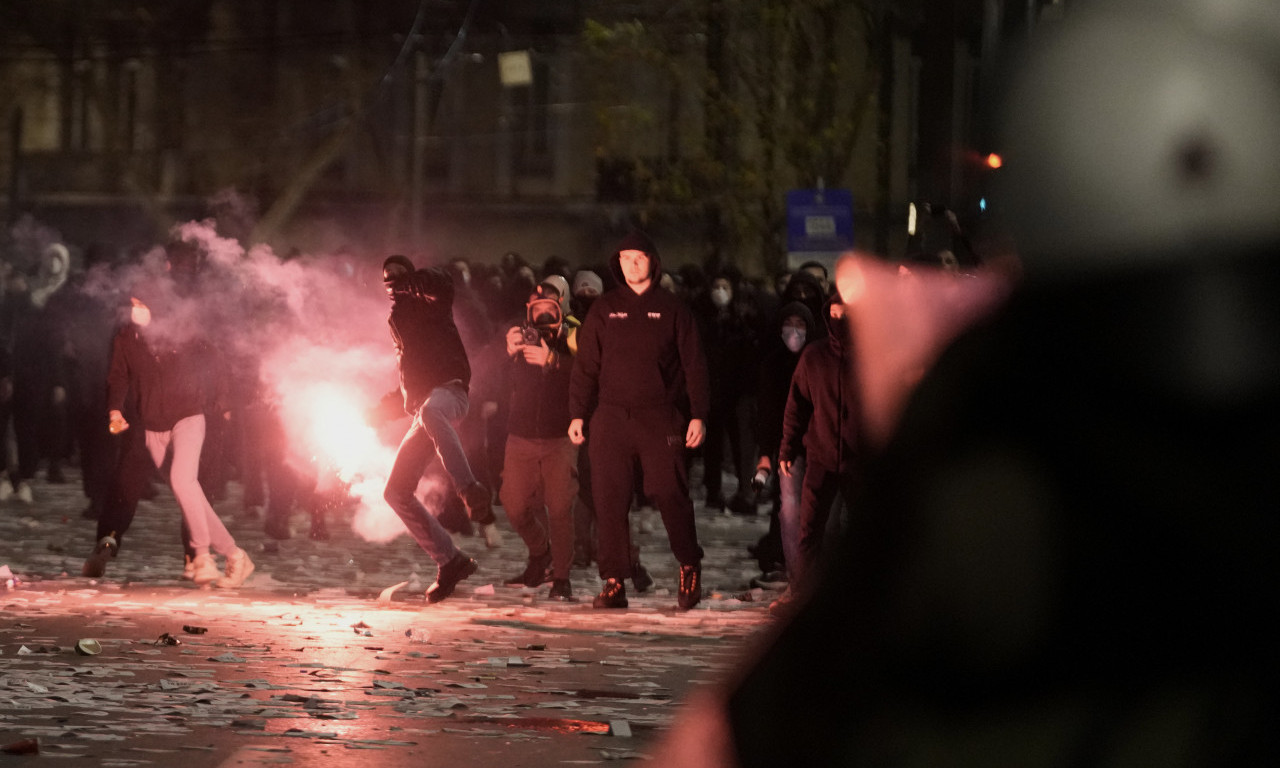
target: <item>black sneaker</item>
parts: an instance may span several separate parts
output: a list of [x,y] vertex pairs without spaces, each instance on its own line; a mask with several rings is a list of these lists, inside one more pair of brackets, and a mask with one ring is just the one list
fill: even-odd
[[682,565],[680,569],[679,581],[678,606],[680,610],[688,610],[694,607],[701,599],[702,595],[700,573],[700,566],[692,565]]
[[567,601],[572,600],[572,590],[570,580],[566,579],[554,579],[548,595],[549,599]]
[[593,600],[593,608],[600,609],[624,609],[628,607],[628,602],[626,597],[625,586],[622,581],[610,578],[606,581],[601,591]]
[[439,602],[449,597],[453,592],[457,584],[476,572],[478,565],[475,560],[460,551],[450,561],[439,568],[436,581],[426,590],[426,598],[429,603]]
[[482,526],[494,523],[496,518],[492,510],[492,496],[488,488],[476,481],[470,485],[461,492],[461,497],[468,510],[468,516],[471,521]]
[[753,499],[744,494],[739,493],[735,493],[726,506],[733,515],[740,516],[753,517],[757,515],[757,507]]
[[511,586],[537,587],[551,579],[551,575],[548,569],[551,563],[551,554],[549,549],[541,555],[530,557],[524,570],[520,573],[504,581],[504,585]]
[[274,516],[269,518],[264,525],[264,533],[272,539],[281,540],[287,540],[291,538],[291,530],[289,521],[287,517],[283,518]]
[[97,544],[91,554],[86,560],[82,567],[82,575],[91,578],[99,578],[105,574],[106,566],[117,550],[117,544],[114,538],[108,536],[102,538]]
[[785,589],[788,585],[788,577],[785,571],[779,569],[766,572],[759,576],[751,578],[750,582],[751,588],[774,589]]
[[637,562],[633,565],[632,572],[632,579],[635,590],[639,593],[643,593],[650,589],[654,583],[654,579],[647,570],[641,563]]

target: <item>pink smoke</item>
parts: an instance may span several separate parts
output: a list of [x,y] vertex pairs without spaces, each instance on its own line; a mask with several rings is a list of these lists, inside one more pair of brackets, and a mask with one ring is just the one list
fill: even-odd
[[836,282],[849,319],[856,356],[855,367],[867,435],[875,446],[883,445],[890,437],[908,397],[940,352],[961,332],[993,310],[1004,299],[1013,284],[1007,275],[993,270],[961,275],[937,268],[893,264],[874,257],[851,252],[841,257],[836,266]]

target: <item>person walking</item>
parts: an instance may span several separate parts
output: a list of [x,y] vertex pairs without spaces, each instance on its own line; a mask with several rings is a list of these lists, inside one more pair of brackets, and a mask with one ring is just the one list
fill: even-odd
[[591,432],[590,451],[598,529],[600,575],[606,582],[592,604],[597,608],[627,608],[624,579],[632,575],[629,511],[635,487],[635,466],[638,460],[643,476],[644,494],[656,502],[679,566],[678,607],[687,611],[701,600],[701,558],[688,482],[686,450],[699,447],[705,438],[705,422],[709,409],[709,388],[706,364],[694,315],[684,302],[659,286],[662,270],[657,248],[646,234],[634,230],[623,238],[609,264],[619,285],[595,301],[578,334],[578,352],[571,378],[569,437],[580,446]]
[[782,517],[781,526],[789,586],[779,605],[770,607],[776,613],[785,613],[793,600],[804,597],[814,586],[830,514],[838,498],[849,504],[860,459],[858,405],[852,379],[852,356],[844,316],[845,307],[838,297],[828,301],[823,317],[827,327],[826,339],[804,347],[793,374],[782,421],[782,434],[778,449],[778,471],[793,493],[798,479],[800,498],[799,508],[789,507]]
[[[200,458],[206,431],[205,411],[209,403],[220,400],[218,383],[211,380],[213,349],[199,337],[184,332],[179,313],[163,300],[172,295],[156,282],[135,287],[130,298],[130,320],[114,337],[107,383],[109,429],[115,435],[131,428],[122,411],[130,391],[136,395],[141,426],[145,431],[145,447],[155,467],[161,467],[168,455],[172,456],[169,481],[183,516],[187,546],[191,554],[191,578],[198,586],[211,583],[220,588],[240,588],[252,574],[256,566],[230,534],[210,504],[198,481]],[[98,542],[104,553],[118,544],[106,536]],[[223,574],[213,557],[214,551],[227,559]],[[168,323],[152,321],[155,308]]]

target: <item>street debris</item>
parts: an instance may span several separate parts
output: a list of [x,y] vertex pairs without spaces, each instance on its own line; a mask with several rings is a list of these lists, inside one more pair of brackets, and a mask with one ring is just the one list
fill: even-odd
[[[501,760],[528,762],[530,750],[553,750],[563,763],[650,759],[644,752],[671,725],[690,687],[723,678],[743,648],[768,625],[769,591],[747,588],[754,573],[741,546],[764,530],[767,520],[732,520],[708,526],[705,610],[675,611],[676,573],[657,510],[639,510],[654,532],[637,536],[657,586],[644,594],[631,595],[626,612],[592,611],[589,600],[600,584],[591,568],[571,573],[578,604],[550,601],[541,589],[494,588],[526,554],[516,535],[492,551],[458,542],[480,562],[478,574],[448,600],[428,607],[417,571],[433,567],[408,536],[383,544],[362,543],[334,519],[332,540],[287,539],[243,590],[197,590],[181,579],[181,550],[173,546],[174,503],[164,495],[130,528],[130,545],[97,581],[72,577],[93,545],[94,526],[79,519],[78,488],[46,486],[47,498],[65,492],[63,513],[31,507],[21,517],[0,515],[0,541],[18,542],[0,575],[22,586],[0,594],[0,725],[16,746],[30,741],[41,756],[83,758],[103,766],[224,765],[228,754],[253,750],[271,762],[303,764],[305,750],[431,750],[439,740],[481,742]],[[240,524],[235,536],[255,548],[264,534]],[[599,748],[603,738],[624,748]]]

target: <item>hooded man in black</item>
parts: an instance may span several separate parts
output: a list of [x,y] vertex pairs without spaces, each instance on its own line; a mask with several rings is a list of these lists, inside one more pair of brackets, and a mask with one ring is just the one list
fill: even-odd
[[784,547],[798,556],[788,560],[789,592],[793,595],[812,588],[829,516],[839,494],[849,500],[858,453],[858,408],[851,379],[851,357],[844,318],[844,306],[837,297],[827,302],[823,316],[828,332],[825,339],[804,348],[793,374],[782,423],[782,434],[778,449],[779,474],[787,478],[803,472],[798,520],[783,519]]
[[657,502],[680,573],[678,606],[691,609],[701,598],[700,569],[702,551],[698,544],[684,452],[702,444],[709,405],[708,373],[693,312],[675,296],[660,288],[661,267],[657,249],[647,236],[635,231],[623,239],[609,264],[619,285],[596,300],[580,330],[570,389],[570,439],[579,446],[585,439],[584,421],[590,413],[590,460],[594,474],[594,496],[598,525],[600,574],[607,582],[593,603],[596,608],[624,608],[628,605],[622,580],[631,575],[629,511],[635,483],[634,462],[639,459],[644,479],[644,494]]
[[417,485],[433,454],[439,456],[474,521],[483,526],[494,524],[490,491],[475,480],[453,424],[467,414],[471,367],[452,315],[454,288],[451,276],[441,268],[416,269],[406,256],[392,255],[383,262],[384,287],[392,301],[389,323],[399,362],[400,392],[404,411],[414,419],[399,448],[384,493],[385,500],[404,522],[410,534],[438,565],[437,581],[426,591],[429,603],[448,598],[458,582],[474,573],[478,564],[456,547],[448,533],[415,495]]

